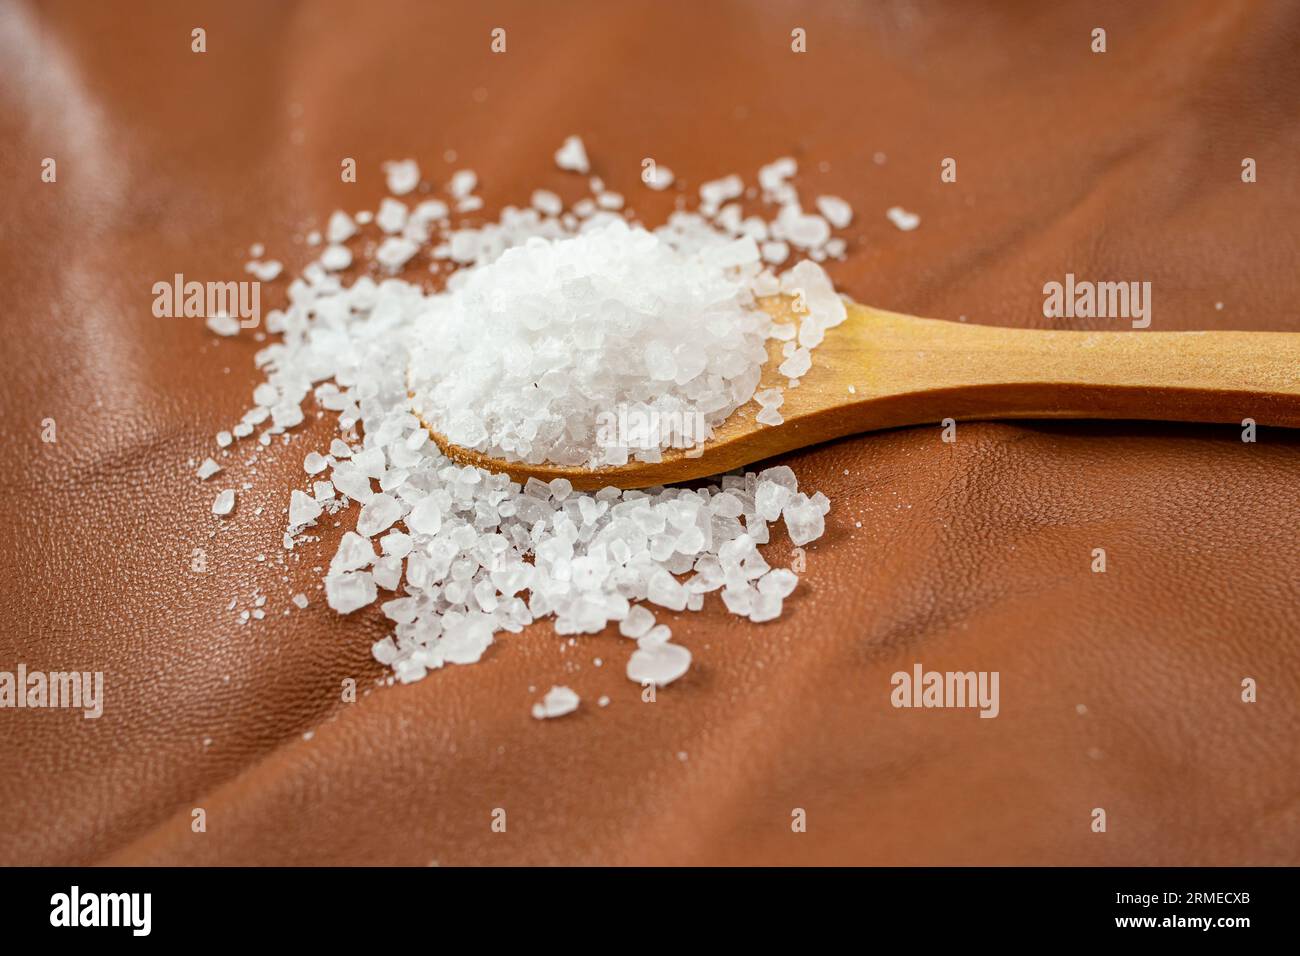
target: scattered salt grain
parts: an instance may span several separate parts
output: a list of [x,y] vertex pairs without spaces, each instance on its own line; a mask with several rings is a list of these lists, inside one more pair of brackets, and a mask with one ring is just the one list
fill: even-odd
[[533,705],[532,716],[537,719],[546,719],[564,716],[577,710],[580,702],[579,696],[572,690],[566,686],[552,686],[541,702]]
[[531,198],[531,206],[547,216],[559,216],[563,210],[562,201],[558,195],[548,190],[535,190]]
[[303,526],[319,517],[324,507],[313,497],[299,490],[294,490],[291,494],[289,513],[289,524],[294,527]]
[[575,135],[569,135],[555,154],[556,165],[563,170],[577,172],[584,175],[590,171],[590,166],[585,147],[581,138]]
[[671,186],[675,178],[672,170],[661,164],[654,164],[648,176],[643,175],[643,181],[648,188],[657,191],[662,191]]
[[362,508],[357,521],[357,532],[365,537],[370,537],[390,527],[401,515],[403,509],[397,500],[384,492],[373,496]]
[[350,267],[353,260],[352,251],[347,247],[340,244],[331,244],[324,249],[320,257],[321,266],[330,271],[341,271]]
[[252,274],[261,282],[270,282],[277,278],[283,270],[283,264],[277,260],[267,260],[265,261],[251,261],[245,265],[246,271]]
[[417,244],[409,239],[400,236],[387,238],[375,251],[375,260],[389,272],[399,272],[418,250]]
[[377,595],[377,590],[372,574],[362,571],[349,571],[327,576],[325,580],[326,593],[329,606],[340,614],[348,614],[373,602]]
[[218,494],[213,503],[211,509],[213,514],[219,516],[224,516],[230,514],[234,507],[236,499],[236,492],[232,489],[224,489]]
[[631,608],[619,625],[619,631],[623,636],[636,639],[644,636],[654,626],[655,620],[654,614],[642,606],[636,605]]
[[920,222],[919,214],[911,213],[898,206],[888,208],[886,212],[887,217],[900,231],[911,231],[917,228]]
[[196,475],[201,480],[205,480],[222,470],[220,465],[217,464],[216,461],[209,457],[204,459],[197,470]]
[[689,650],[681,646],[666,642],[656,642],[640,648],[634,651],[627,665],[627,675],[630,680],[643,685],[650,684],[664,686],[676,680],[685,674],[689,668],[692,658]]
[[420,179],[420,171],[417,162],[412,159],[398,161],[391,161],[383,164],[383,168],[386,178],[386,184],[389,192],[397,196],[405,195],[411,192],[418,186]]
[[817,197],[816,204],[818,209],[821,214],[834,228],[843,229],[851,223],[853,214],[851,206],[841,198],[829,195]]
[[451,178],[448,189],[453,198],[463,199],[472,194],[478,182],[476,173],[471,170],[460,170],[455,172]]
[[343,243],[356,234],[357,230],[356,224],[348,214],[340,210],[336,210],[331,215],[326,228],[326,237],[329,243],[334,244]]

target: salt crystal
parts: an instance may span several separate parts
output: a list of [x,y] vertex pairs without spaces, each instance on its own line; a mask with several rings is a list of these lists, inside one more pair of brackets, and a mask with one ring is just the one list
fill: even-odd
[[775,619],[780,615],[782,608],[782,598],[775,594],[760,591],[752,596],[750,605],[749,620],[754,623],[761,623]]
[[406,522],[411,531],[416,534],[431,535],[437,534],[441,527],[441,511],[437,500],[432,497],[427,497],[416,503],[407,517]]
[[354,531],[348,531],[343,535],[338,548],[330,563],[331,574],[363,569],[371,565],[377,557],[372,543],[369,539]]
[[691,654],[689,650],[679,645],[664,642],[653,644],[647,647],[640,647],[632,654],[627,666],[627,675],[630,680],[642,685],[650,684],[664,686],[678,679],[686,673],[691,663]]
[[357,233],[356,225],[350,216],[345,212],[336,210],[332,213],[327,225],[326,236],[330,244],[341,244]]
[[476,173],[471,170],[458,170],[452,175],[448,189],[453,198],[462,199],[473,193],[478,181]]
[[642,637],[655,625],[655,618],[652,612],[640,605],[631,607],[626,617],[620,622],[619,629],[621,635],[635,639]]
[[851,206],[844,200],[838,197],[829,195],[818,196],[816,202],[817,208],[821,214],[834,228],[843,229],[851,223],[853,214]]
[[803,495],[799,493],[784,507],[783,516],[792,542],[797,546],[802,546],[820,537],[824,531],[823,513]]
[[648,585],[647,596],[650,601],[661,606],[680,611],[684,609],[687,595],[685,589],[667,570],[659,569],[651,575]]
[[807,348],[799,347],[780,365],[778,371],[783,375],[793,378],[798,378],[806,374],[811,367],[811,356]]
[[400,233],[406,225],[408,216],[408,210],[405,204],[388,196],[381,200],[380,206],[375,218],[375,222],[383,232],[391,234]]
[[544,719],[560,717],[576,711],[580,703],[580,698],[575,692],[566,686],[552,686],[541,702],[533,705],[532,716],[537,719]]
[[657,191],[666,190],[674,181],[674,174],[671,169],[661,164],[653,164],[651,175],[647,178],[643,175],[643,182],[651,189]]
[[553,192],[546,190],[537,190],[532,193],[531,204],[534,208],[549,216],[557,216],[563,211],[563,205],[559,196]]
[[389,272],[397,272],[413,257],[418,250],[416,243],[404,237],[389,237],[375,250],[375,260]]
[[277,278],[283,270],[283,264],[277,260],[268,260],[263,262],[253,261],[246,264],[246,271],[252,274],[261,282],[270,282]]
[[223,469],[212,458],[208,457],[201,464],[197,470],[196,475],[201,480],[205,480]]
[[590,166],[585,148],[582,139],[575,135],[569,135],[555,155],[555,162],[560,169],[577,172],[584,175],[589,172]]
[[372,575],[365,571],[333,573],[325,578],[327,601],[331,608],[341,614],[348,614],[374,602],[377,596],[377,589]]
[[887,217],[900,231],[910,231],[916,229],[920,221],[919,215],[909,212],[898,206],[888,208],[886,212]]
[[386,493],[380,493],[374,495],[362,508],[357,523],[357,532],[365,537],[370,537],[390,527],[401,515],[403,509],[395,499]]
[[769,594],[783,599],[791,594],[796,586],[798,578],[793,572],[787,569],[773,569],[760,578],[757,585],[758,591],[762,594]]
[[313,451],[308,454],[304,459],[304,469],[308,475],[313,475],[320,473],[327,467],[328,463],[325,458],[318,453]]
[[350,267],[354,256],[349,248],[340,244],[331,244],[324,249],[320,257],[321,265],[326,269],[332,271],[341,271]]
[[387,187],[390,193],[397,196],[405,195],[411,192],[418,186],[420,178],[420,172],[417,162],[413,159],[398,161],[390,161],[383,164]]
[[212,505],[211,511],[215,515],[222,516],[230,514],[234,507],[236,499],[236,492],[232,489],[223,489],[217,496]]
[[323,509],[321,504],[312,497],[299,490],[294,490],[291,494],[289,513],[289,525],[294,526],[301,526],[313,521],[320,515]]

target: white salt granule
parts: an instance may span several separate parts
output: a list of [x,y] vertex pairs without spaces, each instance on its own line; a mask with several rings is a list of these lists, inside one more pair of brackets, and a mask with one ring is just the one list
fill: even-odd
[[791,378],[799,378],[808,372],[812,363],[811,356],[807,348],[798,347],[791,354],[779,367],[780,373]]
[[590,166],[583,141],[576,135],[569,135],[555,154],[556,165],[563,170],[577,172],[586,175],[590,170]]
[[912,231],[918,227],[920,220],[920,215],[909,212],[898,206],[892,206],[886,212],[887,217],[900,231]]
[[213,515],[224,516],[230,514],[234,507],[236,499],[236,492],[232,489],[224,489],[218,494],[213,503],[211,508]]
[[653,613],[638,604],[630,608],[627,614],[620,623],[619,630],[622,635],[634,639],[643,637],[654,626],[655,620]]
[[420,179],[420,172],[418,163],[413,159],[398,161],[391,161],[383,164],[387,187],[390,193],[397,196],[405,195],[411,192],[418,186]]
[[664,641],[651,641],[647,642],[643,640],[642,645],[633,653],[627,665],[627,675],[630,680],[642,685],[649,684],[664,686],[683,676],[689,668],[691,660],[691,653],[687,648]]
[[303,526],[319,517],[324,507],[313,497],[299,490],[294,490],[291,494],[289,513],[289,523],[291,527]]
[[534,704],[532,711],[532,716],[537,719],[546,719],[564,716],[577,710],[580,703],[580,698],[575,692],[566,686],[557,686],[551,688],[540,703]]
[[357,523],[357,533],[365,537],[370,537],[388,528],[401,516],[403,509],[398,501],[386,493],[373,495],[362,507]]
[[357,227],[354,221],[347,213],[337,209],[332,213],[328,222],[325,235],[329,243],[338,244],[346,241],[356,234]]
[[266,282],[272,281],[280,275],[283,269],[283,264],[277,260],[268,260],[263,262],[257,261],[251,261],[246,264],[246,271],[254,275],[259,281]]
[[196,473],[197,477],[201,480],[205,480],[222,470],[213,458],[207,457],[200,465]]
[[318,474],[324,470],[328,465],[327,459],[317,452],[313,451],[304,456],[304,469],[307,474],[312,475]]
[[458,170],[452,176],[449,184],[448,190],[454,199],[463,199],[471,195],[478,184],[477,174],[471,170]]
[[675,178],[672,170],[661,164],[655,164],[652,171],[648,177],[643,176],[643,181],[648,188],[657,191],[667,190],[673,183]]
[[843,229],[851,223],[853,214],[851,206],[840,197],[827,195],[817,197],[816,204],[819,212],[834,228]]
[[532,193],[531,205],[544,214],[550,216],[559,216],[563,210],[562,201],[558,195],[548,190],[537,190]]
[[408,209],[404,203],[389,197],[384,197],[381,202],[375,217],[375,223],[384,232],[390,234],[400,233],[405,227],[408,219]]
[[410,239],[398,236],[385,239],[375,252],[375,260],[390,273],[399,272],[418,250],[418,245]]
[[336,574],[332,573],[326,577],[325,583],[328,605],[340,614],[348,614],[373,602],[377,595],[377,590],[372,574],[362,571],[345,571]]

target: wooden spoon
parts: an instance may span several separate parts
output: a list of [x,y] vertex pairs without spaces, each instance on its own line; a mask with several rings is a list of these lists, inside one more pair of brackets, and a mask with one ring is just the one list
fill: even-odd
[[[509,474],[514,480],[567,478],[576,489],[649,487],[711,476],[799,448],[860,432],[953,419],[1134,419],[1242,424],[1247,417],[1262,425],[1300,427],[1300,334],[1263,332],[1063,331],[993,327],[914,317],[849,303],[847,321],[827,332],[823,343],[813,350],[813,365],[797,388],[784,388],[783,424],[769,427],[753,420],[760,408],[752,401],[734,412],[702,447],[688,451],[665,449],[660,463],[637,462],[601,469],[502,461],[452,444],[430,428],[433,439],[451,460]],[[761,387],[787,385],[778,371],[782,343],[771,339]],[[786,298],[765,299],[762,306],[777,319],[793,319]]]

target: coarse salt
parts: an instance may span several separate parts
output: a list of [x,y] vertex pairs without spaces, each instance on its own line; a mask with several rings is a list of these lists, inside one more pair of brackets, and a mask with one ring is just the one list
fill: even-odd
[[[528,209],[507,208],[495,223],[455,228],[443,203],[421,203],[398,229],[396,205],[381,208],[380,244],[351,242],[375,217],[335,212],[324,231],[330,245],[373,259],[389,277],[364,275],[345,286],[335,270],[310,265],[292,285],[287,306],[267,316],[267,331],[280,335],[258,357],[267,377],[233,436],[266,438],[301,424],[305,400],[337,415],[340,436],[302,460],[305,473],[329,477],[289,496],[286,547],[316,539],[303,529],[358,502],[355,530],[345,531],[324,577],[325,602],[341,615],[373,607],[392,627],[371,651],[404,684],[446,665],[479,661],[500,631],[517,632],[546,616],[560,635],[594,634],[613,624],[638,644],[626,663],[630,680],[663,686],[686,674],[692,659],[645,603],[673,612],[701,609],[714,591],[729,609],[759,623],[776,617],[798,581],[792,571],[770,568],[758,549],[782,520],[796,546],[821,536],[830,500],[803,492],[788,466],[723,477],[703,487],[576,493],[566,481],[514,483],[505,475],[451,463],[429,439],[424,420],[460,444],[526,460],[611,461],[668,447],[660,441],[634,448],[625,435],[597,436],[600,413],[614,410],[700,415],[706,432],[752,398],[773,421],[784,399],[780,388],[757,389],[769,337],[787,342],[781,372],[792,378],[806,373],[823,332],[844,320],[845,308],[821,266],[805,259],[779,275],[767,270],[771,241],[830,256],[829,230],[842,210],[819,202],[819,216],[799,210],[795,160],[783,158],[759,171],[763,199],[781,207],[774,221],[742,214],[743,180],[729,176],[705,185],[700,213],[680,210],[654,231],[628,222],[613,198],[579,200],[568,213],[553,192],[535,191]],[[444,290],[433,293],[393,276],[423,248],[451,268]],[[778,292],[799,297],[804,307],[795,324],[773,322],[755,300]],[[415,161],[385,165],[390,193],[401,195],[420,184]],[[581,140],[570,136],[555,157],[560,167],[585,174],[591,169]],[[570,712],[579,702],[571,689],[555,686],[538,705],[547,717]],[[212,505],[215,514],[231,513],[236,492],[227,488]],[[458,173],[451,191],[466,199],[478,182]],[[601,183],[592,183],[594,197],[613,196]]]

